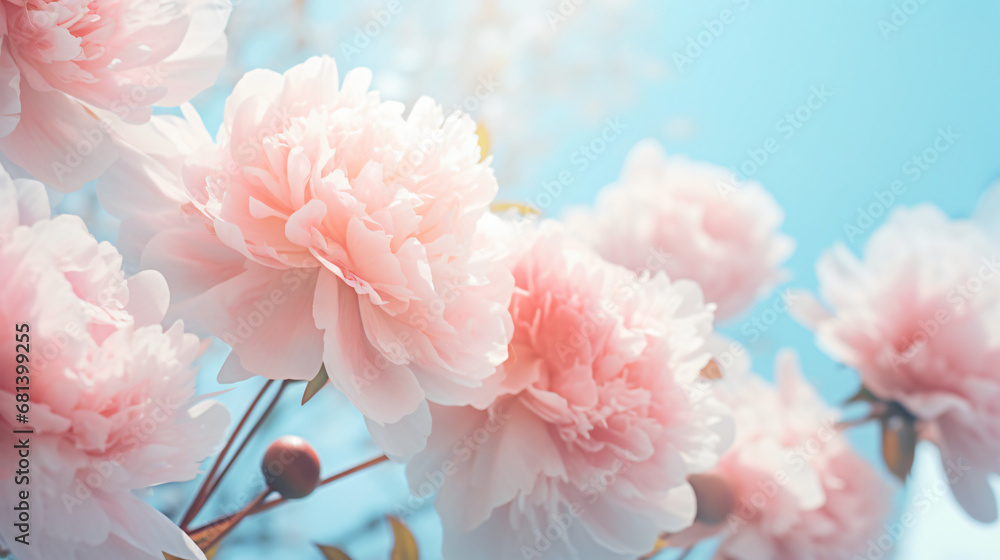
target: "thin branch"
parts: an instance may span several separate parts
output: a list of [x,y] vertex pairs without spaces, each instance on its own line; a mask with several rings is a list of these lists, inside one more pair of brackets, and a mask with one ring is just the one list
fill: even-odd
[[858,419],[840,421],[836,423],[836,429],[843,430],[863,425],[879,418],[881,416],[874,414],[869,414]]
[[290,381],[283,381],[277,392],[266,409],[263,412],[242,442],[226,466],[209,488],[205,494],[204,501],[207,501],[215,491],[247,445],[262,426],[265,421],[276,406],[285,389],[290,383]]
[[271,493],[271,489],[266,489],[249,504],[232,518],[231,522],[216,535],[201,547],[203,551],[207,551],[216,545],[226,536],[265,499]]
[[273,380],[268,380],[261,389],[239,422],[220,453],[216,458],[211,469],[204,479],[194,499],[182,518],[179,527],[184,531],[200,510],[206,500],[205,495],[222,462],[255,408],[271,385],[273,384]]
[[[317,486],[317,488],[331,483],[355,473],[389,460],[387,456],[383,455],[356,466],[340,472],[322,480]],[[243,513],[244,512],[220,518],[213,521],[201,527],[188,531],[189,536],[197,542],[201,537],[201,535],[221,525],[232,522],[235,517]],[[267,511],[289,501],[281,497],[255,504],[245,515],[253,515]]]

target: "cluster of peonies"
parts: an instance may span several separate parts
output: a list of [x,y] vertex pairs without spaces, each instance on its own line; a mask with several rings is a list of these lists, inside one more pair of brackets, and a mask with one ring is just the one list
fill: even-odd
[[[100,184],[101,200],[124,220],[121,246],[132,259],[165,273],[173,292],[170,317],[183,317],[233,347],[219,377],[232,382],[254,375],[277,379],[311,379],[324,364],[331,381],[366,416],[371,434],[389,455],[409,460],[408,474],[415,492],[431,484],[445,528],[445,557],[473,556],[485,543],[501,557],[635,558],[653,550],[663,532],[681,533],[693,524],[698,508],[690,480],[716,468],[732,441],[732,416],[713,392],[699,391],[701,370],[709,363],[714,303],[705,303],[699,283],[734,315],[775,285],[792,245],[777,229],[782,212],[758,184],[720,191],[719,181],[731,179],[721,168],[664,159],[661,150],[646,143],[636,149],[623,178],[624,190],[611,190],[599,216],[570,218],[570,225],[507,221],[488,212],[498,187],[480,150],[473,121],[461,114],[446,116],[430,99],[422,99],[404,116],[404,108],[368,90],[370,75],[355,69],[340,82],[332,60],[315,57],[285,73],[253,71],[237,84],[214,140],[190,108],[183,117],[158,117]],[[855,495],[877,485],[878,478],[866,477],[834,492],[842,467],[859,462],[839,438],[808,470],[824,484],[800,506],[805,533],[826,510],[882,500],[881,494]],[[809,551],[835,543],[820,530],[812,538],[796,534],[795,551]],[[841,539],[851,545],[879,510],[871,508]],[[618,249],[584,233],[588,218],[601,225]],[[657,271],[642,256],[655,251],[672,253]],[[792,532],[770,534],[779,547]],[[658,207],[663,189],[675,197]]]
[[[409,110],[369,89],[371,74],[359,68],[340,78],[331,58],[315,57],[281,74],[255,69],[235,86],[214,139],[190,106],[179,116],[151,116],[150,105],[179,103],[198,91],[217,71],[229,3],[189,0],[165,4],[140,0],[52,1],[3,0],[1,150],[25,170],[65,190],[100,175],[100,200],[122,223],[118,249],[141,272],[126,280],[118,250],[97,242],[75,216],[51,218],[39,183],[0,179],[0,317],[31,327],[33,452],[41,458],[31,480],[38,526],[51,531],[18,558],[204,558],[184,533],[130,491],[191,477],[222,436],[228,417],[218,405],[194,398],[194,361],[203,346],[178,320],[231,346],[219,380],[310,380],[324,375],[364,415],[371,437],[391,458],[405,461],[414,492],[430,484],[444,527],[445,557],[556,558],[633,560],[655,549],[665,533],[681,547],[721,535],[720,559],[832,560],[860,553],[887,513],[889,488],[833,428],[834,416],[802,379],[794,356],[779,356],[776,389],[737,366],[712,381],[713,317],[734,318],[780,283],[794,243],[779,231],[783,211],[759,184],[735,184],[731,172],[673,157],[649,140],[634,148],[620,181],[601,194],[595,210],[575,210],[566,224],[513,220],[490,213],[498,185],[472,119],[421,97]],[[797,309],[832,354],[859,371],[874,398],[904,408],[948,461],[970,465],[953,487],[961,502],[979,520],[997,517],[985,475],[1000,470],[1000,384],[993,365],[1000,356],[1000,290],[993,283],[996,241],[983,229],[924,208],[899,212],[873,238],[862,263],[841,248],[820,262],[819,277],[832,314],[814,302]],[[110,114],[117,119],[107,142],[93,142],[81,163],[59,167],[74,138]],[[13,364],[14,334],[7,333],[0,357]],[[9,544],[10,509],[0,512],[0,533]],[[6,438],[15,422],[9,405],[0,412]],[[0,400],[14,402],[9,378]],[[0,490],[13,493],[8,475]]]
[[[0,388],[0,434],[6,457],[0,470],[0,490],[6,502],[28,491],[32,530],[26,546],[15,539],[18,512],[8,506],[0,510],[0,534],[19,560],[48,559],[120,558],[162,560],[164,551],[185,558],[205,558],[192,541],[162,514],[132,494],[132,490],[196,477],[200,461],[209,455],[222,438],[229,419],[225,408],[211,401],[194,399],[196,372],[192,365],[204,346],[178,322],[165,330],[160,324],[169,298],[163,277],[150,270],[126,279],[121,270],[121,255],[109,244],[96,242],[78,217],[64,215],[49,219],[49,204],[41,183],[12,179],[0,168],[0,266],[5,272],[0,281],[0,317],[8,327],[0,337],[0,360],[15,365],[15,325],[27,325],[18,338],[28,359],[18,371],[5,364]],[[24,428],[15,417],[15,393],[30,395],[28,449],[31,460],[27,478],[14,477],[15,463],[6,460],[8,451],[17,443],[13,429]],[[27,394],[14,389],[27,386]]]
[[836,426],[837,414],[827,407],[802,377],[796,356],[789,350],[778,355],[776,366],[777,388],[770,385],[743,366],[726,369],[721,380],[711,382],[712,393],[732,408],[736,425],[735,442],[713,471],[691,477],[698,499],[698,520],[691,528],[669,537],[670,543],[685,547],[714,536],[722,536],[715,557],[720,560],[839,560],[863,555],[878,535],[888,515],[891,488],[869,463],[854,452]]
[[821,258],[816,268],[821,293],[830,310],[811,298],[796,306],[798,317],[815,331],[819,345],[834,358],[859,372],[866,389],[882,403],[898,405],[914,418],[920,438],[934,443],[940,449],[954,497],[973,518],[986,522],[997,520],[997,502],[987,477],[1000,471],[1000,290],[1000,244],[989,228],[995,228],[1000,191],[994,189],[983,202],[977,220],[951,220],[931,205],[896,210],[882,227],[873,233],[860,260],[844,246],[837,246]]
[[213,83],[225,59],[226,43],[224,31],[231,7],[230,0],[47,0],[0,0],[0,149],[9,160],[50,185],[68,191],[94,179],[118,157],[119,128],[149,120],[152,105],[177,106]]

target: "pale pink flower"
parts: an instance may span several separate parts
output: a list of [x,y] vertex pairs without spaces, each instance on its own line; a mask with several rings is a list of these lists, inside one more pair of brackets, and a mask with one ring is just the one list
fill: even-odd
[[1000,243],[1000,181],[995,181],[982,196],[972,217],[975,222],[987,232],[995,242]]
[[975,222],[960,220],[952,221],[932,205],[894,211],[886,223],[872,234],[860,260],[841,244],[834,247],[816,264],[821,294],[832,310],[828,311],[812,298],[804,300],[792,311],[816,332],[818,344],[832,357],[858,371],[865,387],[881,400],[898,403],[916,418],[921,436],[937,444],[948,471],[957,473],[950,482],[953,494],[970,515],[984,522],[997,519],[996,500],[987,479],[989,473],[1000,472],[1000,331],[1000,248]]
[[[183,147],[176,153],[135,154],[112,171],[101,187],[103,200],[116,201],[111,210],[128,219],[122,227],[136,239],[152,239],[142,252],[142,265],[163,271],[172,287],[174,313],[194,320],[234,348],[219,378],[229,382],[257,374],[275,379],[312,379],[324,363],[333,384],[367,417],[374,440],[392,455],[408,455],[421,447],[431,424],[426,402],[464,406],[505,359],[512,326],[507,306],[512,288],[511,273],[496,256],[496,242],[482,230],[498,186],[487,161],[482,163],[475,122],[461,113],[445,116],[430,98],[421,98],[405,117],[403,104],[380,100],[378,93],[369,91],[369,70],[351,70],[340,85],[333,59],[315,57],[281,75],[267,70],[252,70],[238,84],[226,104],[224,122],[213,145],[194,116],[156,121],[167,144]],[[150,223],[164,231],[150,232]]]
[[[8,326],[0,337],[0,359],[4,362],[0,395],[0,442],[5,448],[0,483],[5,505],[0,511],[0,535],[19,560],[114,558],[162,560],[164,551],[186,559],[204,559],[197,546],[166,517],[132,494],[133,490],[196,477],[200,463],[221,440],[228,422],[228,413],[218,403],[194,400],[196,373],[192,363],[203,347],[197,336],[185,333],[179,321],[166,331],[159,324],[168,300],[164,279],[150,270],[125,280],[120,268],[121,258],[108,243],[98,243],[75,215],[50,218],[42,185],[33,181],[14,184],[4,172],[0,178],[0,271],[0,317]],[[29,473],[26,484],[18,484],[10,457],[21,438],[28,438]],[[30,530],[28,547],[16,540],[20,491],[29,491]],[[30,395],[27,425],[17,421],[17,393]],[[27,355],[27,381],[15,368],[18,352]],[[14,434],[13,429],[33,429],[30,435]],[[27,325],[26,332],[16,333],[16,325]],[[16,335],[26,345],[18,349]]]
[[837,415],[819,397],[801,375],[795,354],[785,350],[776,360],[777,388],[747,371],[725,370],[722,379],[711,382],[716,395],[732,408],[736,427],[735,442],[714,470],[691,479],[698,495],[699,519],[692,528],[667,538],[673,546],[691,546],[703,539],[723,537],[715,555],[716,560],[844,560],[865,554],[872,540],[877,538],[890,511],[890,485],[849,444],[835,426]]
[[0,0],[0,149],[10,160],[45,182],[63,190],[72,190],[95,178],[117,158],[115,130],[125,123],[143,123],[150,117],[152,105],[177,106],[213,83],[225,59],[226,43],[224,31],[231,6],[229,0],[32,0]]
[[693,522],[696,501],[686,476],[712,468],[730,441],[732,428],[727,410],[715,400],[692,389],[709,356],[704,344],[712,329],[711,308],[703,303],[698,287],[690,281],[671,282],[664,274],[639,278],[626,269],[608,263],[548,222],[537,232],[525,233],[529,240],[513,268],[516,286],[510,309],[516,325],[509,358],[495,379],[506,393],[488,408],[432,406],[434,426],[427,448],[407,465],[412,491],[425,498],[439,488],[436,506],[444,525],[444,558],[472,558],[487,553],[495,558],[634,559],[652,550],[660,532],[681,530]]
[[652,139],[637,144],[629,154],[620,179],[600,192],[592,209],[573,209],[566,215],[569,229],[589,242],[604,258],[633,270],[665,271],[671,278],[693,280],[701,286],[707,301],[717,303],[716,317],[723,321],[747,310],[756,300],[765,296],[786,278],[786,273],[780,268],[794,250],[794,242],[778,230],[784,218],[782,209],[768,192],[757,182],[738,184],[732,171],[711,164],[691,161],[681,156],[667,156],[661,146]]

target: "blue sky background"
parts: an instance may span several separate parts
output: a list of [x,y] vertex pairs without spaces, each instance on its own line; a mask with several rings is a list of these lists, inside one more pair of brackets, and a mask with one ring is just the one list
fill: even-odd
[[[534,200],[543,183],[570,169],[575,181],[546,211],[556,217],[567,205],[591,202],[597,190],[616,179],[627,152],[636,141],[648,137],[660,139],[669,151],[736,169],[765,186],[786,210],[785,230],[799,246],[788,264],[793,276],[789,286],[815,290],[815,259],[836,241],[857,249],[886,215],[877,216],[861,235],[849,240],[844,225],[858,225],[859,208],[866,208],[897,179],[906,187],[891,205],[935,204],[954,217],[967,216],[986,187],[1000,174],[1000,112],[995,108],[1000,90],[1000,2],[976,2],[851,0],[819,2],[720,0],[696,2],[637,0],[631,4],[636,17],[620,37],[662,65],[658,79],[636,76],[637,92],[628,103],[585,118],[567,110],[572,92],[617,85],[600,74],[572,85],[569,94],[539,99],[539,127],[559,127],[560,139],[545,146],[505,188],[502,198]],[[311,541],[344,546],[358,559],[386,558],[391,536],[382,516],[404,502],[407,494],[399,466],[381,466],[298,503],[254,519],[242,528],[217,558],[319,557],[309,549]],[[295,388],[266,430],[268,436],[299,432],[317,443],[329,473],[379,454],[366,438],[361,420],[344,399],[328,388],[302,411],[296,411],[300,388]],[[830,402],[838,402],[858,388],[856,375],[837,365],[816,349],[810,333],[782,314],[755,343],[741,335],[745,322],[765,318],[776,301],[772,297],[721,330],[750,346],[758,373],[770,378],[775,351],[787,345],[799,350],[806,375]],[[1000,530],[969,524],[947,496],[935,499],[934,509],[903,534],[898,557],[913,560],[946,558],[993,559],[1000,544]],[[308,51],[285,57],[283,45],[295,39],[293,30],[263,32],[232,57],[245,67],[264,66],[282,71],[305,58]],[[573,163],[574,152],[600,134],[604,118],[619,119],[628,129],[582,172]],[[351,32],[338,21],[381,3],[371,2],[350,6],[313,2],[308,10],[313,27],[329,26],[331,35]],[[390,26],[353,62],[332,51],[343,71],[357,64],[370,65],[377,75],[394,64]],[[417,535],[424,558],[437,559],[441,527],[426,503],[407,519]],[[254,483],[255,463],[267,441],[249,447],[245,460],[224,486],[220,502],[242,503],[241,490]],[[910,497],[931,487],[938,476],[934,449],[921,449]],[[958,138],[919,176],[905,165],[931,147],[943,129]],[[448,15],[438,2],[407,2],[399,19],[441,10],[441,28],[426,33],[446,41]],[[211,129],[218,125],[225,86],[201,95],[195,102]],[[832,92],[791,135],[783,123],[819,90]],[[185,504],[190,486],[174,486],[156,491],[150,499],[172,512]],[[237,417],[260,384],[253,380],[223,396]],[[211,390],[225,349],[218,345],[203,359],[204,390]],[[861,428],[851,436],[865,456],[876,459],[875,431]],[[754,170],[746,161],[770,139],[780,148]],[[512,146],[494,145],[497,168],[512,164]],[[601,49],[611,44],[589,42],[585,37],[565,49]],[[236,11],[260,10],[268,0],[243,0]],[[892,22],[895,7],[913,12]],[[556,1],[538,3],[537,18]],[[710,558],[710,545],[691,558]],[[700,51],[687,49],[701,35]]]

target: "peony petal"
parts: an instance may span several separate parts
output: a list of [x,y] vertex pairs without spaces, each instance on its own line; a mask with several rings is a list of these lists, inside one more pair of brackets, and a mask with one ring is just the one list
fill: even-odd
[[14,162],[45,183],[65,192],[77,190],[85,183],[96,178],[115,161],[118,155],[111,133],[111,121],[103,120],[79,102],[59,92],[39,92],[22,87],[20,122],[10,134],[0,139],[0,150]]
[[224,65],[228,44],[224,33],[232,8],[231,0],[195,0],[191,9],[192,13],[190,22],[183,40],[174,52],[157,64],[157,72],[162,75],[162,87],[167,88],[167,94],[157,102],[165,106],[176,106],[188,100],[214,83]]
[[340,279],[332,273],[324,270],[319,275],[313,309],[313,316],[317,327],[325,331],[323,359],[331,380],[368,419],[380,424],[393,424],[416,411],[424,398],[424,393],[412,371],[406,366],[393,363],[377,352],[365,338],[357,296],[352,290],[343,285]]
[[20,119],[21,108],[20,93],[20,72],[10,53],[8,36],[4,35],[0,40],[0,138],[8,135],[14,130]]
[[419,405],[416,411],[406,416],[400,421],[395,423],[382,425],[367,418],[365,422],[372,439],[394,462],[405,462],[425,447],[427,439],[431,431],[431,416],[426,400]]
[[308,317],[312,308],[317,276],[315,270],[303,269],[276,270],[257,265],[248,265],[246,271],[214,287],[197,300],[199,309],[198,318],[214,334],[231,347],[238,356],[243,367],[257,375],[273,379],[308,380],[314,378],[322,363],[323,349],[323,334]]
[[170,302],[169,288],[165,279],[158,271],[147,270],[134,275],[126,281],[129,291],[129,299],[126,309],[133,317],[137,326],[143,326],[155,324],[159,324],[164,318]]
[[946,470],[949,474],[949,481],[953,495],[964,511],[972,518],[981,523],[995,523],[998,518],[998,511],[997,498],[989,481],[989,473],[981,469],[967,467],[961,457],[946,457],[942,452],[942,461]]

